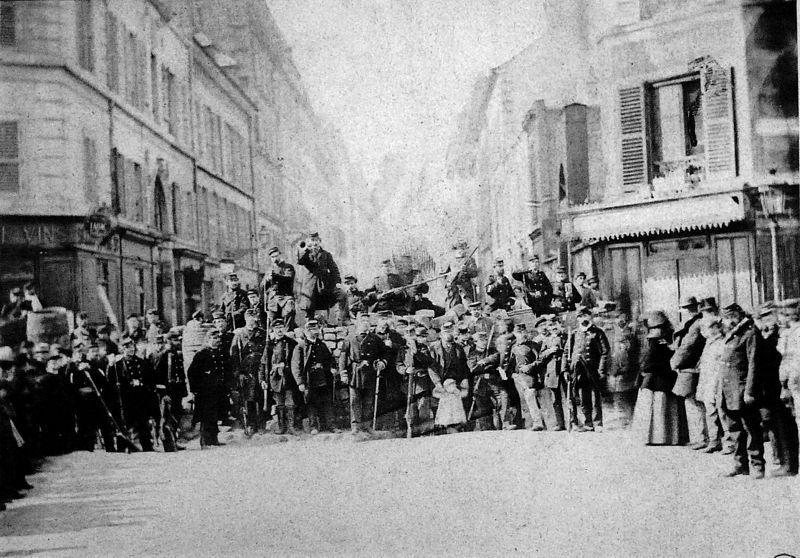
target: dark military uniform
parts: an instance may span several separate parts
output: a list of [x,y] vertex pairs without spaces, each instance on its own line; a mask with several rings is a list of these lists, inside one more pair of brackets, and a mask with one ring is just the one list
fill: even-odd
[[459,304],[468,304],[472,302],[474,297],[474,286],[472,281],[478,274],[477,266],[473,257],[459,256],[455,260],[452,266],[448,267],[448,272],[454,272],[454,275],[448,284],[447,307],[451,308]]
[[[407,410],[405,419],[418,433],[429,429],[432,424],[432,412],[431,401],[433,388],[437,384],[441,384],[441,380],[435,370],[436,365],[429,346],[417,339],[409,339],[399,350],[397,356],[398,366],[402,367],[406,374],[411,376],[410,387],[411,391],[410,398],[411,404]],[[404,390],[408,398],[409,382],[405,382]]]
[[217,435],[219,431],[217,424],[219,417],[219,403],[221,395],[226,392],[231,383],[231,371],[229,355],[222,350],[205,347],[196,354],[188,370],[188,378],[190,391],[195,395],[195,408],[192,424],[201,424],[201,446],[212,445],[218,445]]
[[147,361],[134,355],[130,357],[124,357],[110,366],[107,375],[110,387],[116,391],[117,401],[121,401],[121,406],[117,419],[122,428],[128,428],[135,440],[137,436],[143,451],[153,451],[150,421],[158,418],[158,402],[155,390],[155,375],[151,364]]
[[510,309],[513,303],[514,291],[509,279],[504,275],[495,278],[485,286],[485,292],[492,300],[490,304],[490,310],[493,311],[500,309]]
[[87,362],[72,363],[68,370],[68,377],[75,400],[75,408],[77,432],[76,448],[82,450],[93,451],[97,436],[97,431],[100,430],[106,451],[114,451],[114,432],[103,406],[101,395],[106,388],[106,377],[101,370],[91,363]]
[[318,338],[313,342],[307,339],[297,344],[292,357],[291,370],[298,387],[303,386],[305,390],[304,396],[307,407],[307,413],[311,429],[316,424],[319,431],[332,430],[332,370],[335,366],[335,359],[322,338]]
[[294,266],[285,261],[276,264],[269,275],[265,276],[262,286],[268,314],[270,322],[279,319],[283,319],[288,329],[292,331],[295,327],[295,311],[294,285],[296,272]]
[[468,359],[468,363],[472,377],[475,378],[474,392],[478,430],[486,430],[493,428],[501,431],[508,416],[509,400],[505,382],[501,377],[498,369],[499,357],[496,348],[489,346],[485,352],[473,351]]
[[582,298],[580,293],[577,287],[569,281],[555,281],[552,285],[552,296],[550,304],[554,313],[571,312],[575,310],[577,304],[581,302]]
[[555,418],[555,430],[564,430],[565,428],[562,392],[564,385],[562,369],[563,346],[564,340],[559,334],[550,334],[545,337],[537,362],[538,372],[543,376],[542,380],[543,386],[539,394],[541,400],[549,399]]
[[377,374],[376,363],[381,362],[386,365],[387,348],[381,339],[373,332],[353,334],[346,339],[339,358],[339,370],[348,375],[351,411],[351,427],[352,431],[364,430],[372,417]]
[[276,405],[279,434],[285,433],[289,429],[294,430],[294,420],[295,398],[297,394],[297,386],[291,371],[292,358],[298,342],[285,336],[279,339],[268,340],[262,359],[262,365],[259,378],[261,383],[268,383]]
[[307,273],[302,279],[298,306],[304,311],[308,319],[312,319],[316,310],[327,310],[333,306],[337,299],[336,285],[341,282],[340,271],[331,254],[322,248],[316,251],[307,248],[298,255],[298,264],[306,268]]
[[[571,376],[570,380],[580,396],[584,418],[584,426],[592,429],[594,425],[602,426],[603,415],[602,408],[601,377],[605,375],[606,362],[610,353],[610,344],[603,330],[592,323],[588,328],[578,327],[568,341],[570,348],[570,361],[566,361],[566,351],[562,360],[563,367]],[[574,397],[570,406],[570,420],[572,425],[577,425],[577,405]]]
[[244,314],[250,305],[247,296],[246,291],[240,288],[232,290],[228,289],[223,295],[221,302],[221,309],[224,314],[227,324],[227,330],[232,331],[245,325]]
[[512,277],[516,280],[522,282],[526,300],[525,301],[537,316],[543,314],[548,313],[550,309],[550,303],[553,291],[552,285],[543,271],[534,272],[529,270],[527,271],[512,272]]
[[258,326],[252,329],[240,328],[235,331],[230,350],[231,361],[233,372],[236,378],[238,405],[240,411],[242,423],[247,433],[253,432],[257,428],[259,412],[259,403],[263,398],[259,381],[262,357],[266,346],[266,332]]
[[160,398],[169,397],[170,403],[170,411],[172,415],[179,417],[183,413],[181,402],[188,394],[184,369],[183,353],[180,348],[169,348],[156,355],[154,365],[156,377],[156,386],[159,392]]

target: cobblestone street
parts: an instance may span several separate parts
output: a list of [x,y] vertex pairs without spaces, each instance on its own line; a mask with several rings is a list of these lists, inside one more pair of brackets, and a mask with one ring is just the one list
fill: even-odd
[[798,555],[798,479],[722,479],[716,476],[730,465],[727,457],[702,455],[680,447],[643,447],[631,442],[624,432],[585,434],[513,432],[485,432],[407,440],[383,440],[360,443],[343,434],[278,444],[271,435],[207,451],[126,455],[77,453],[52,460],[30,481],[37,487],[0,516],[1,556],[263,556],[274,555],[445,556],[495,556],[509,554],[553,556],[774,556],[782,552]]

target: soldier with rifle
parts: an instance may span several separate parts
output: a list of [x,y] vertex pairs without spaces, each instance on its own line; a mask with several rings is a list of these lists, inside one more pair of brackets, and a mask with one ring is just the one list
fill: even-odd
[[257,308],[249,308],[245,313],[245,326],[234,331],[234,335],[230,350],[231,363],[236,381],[238,405],[240,417],[246,435],[251,436],[258,427],[258,403],[263,399],[259,381],[259,374],[261,366],[261,361],[266,344],[266,332],[259,326],[259,317]]
[[473,257],[478,248],[477,245],[469,255],[466,254],[467,243],[462,241],[452,246],[454,254],[453,260],[445,271],[450,277],[447,287],[447,308],[449,309],[459,304],[463,304],[467,305],[473,301],[475,297],[475,288],[472,280],[478,275],[478,271],[476,263]]
[[478,430],[503,429],[508,417],[509,399],[505,384],[500,375],[498,368],[499,359],[497,350],[492,344],[494,331],[492,329],[488,334],[481,330],[473,334],[476,359],[471,363],[470,370],[472,376],[475,380],[475,385],[473,389],[473,408],[468,416],[468,421],[473,418],[474,413],[477,413],[478,421],[476,425]]
[[135,341],[129,337],[123,337],[120,344],[123,355],[110,365],[107,376],[111,389],[115,391],[116,399],[118,403],[119,421],[122,428],[128,428],[135,440],[137,437],[142,451],[154,451],[151,431],[158,417],[158,402],[155,391],[155,374],[149,362],[137,356]]
[[268,340],[261,360],[262,364],[259,375],[260,384],[264,393],[271,392],[276,406],[276,415],[278,423],[277,434],[294,434],[295,404],[299,391],[291,370],[292,361],[297,342],[286,335],[286,328],[284,322],[280,319],[276,319],[271,325],[273,337]]
[[97,430],[101,432],[104,447],[110,452],[114,450],[114,433],[105,412],[100,389],[106,389],[106,377],[90,357],[89,353],[97,353],[97,344],[91,341],[85,357],[78,362],[71,363],[68,369],[68,380],[72,388],[75,399],[75,406],[77,433],[76,448],[88,451],[93,451],[97,437]]
[[240,281],[236,273],[230,273],[226,279],[226,291],[223,295],[220,306],[227,324],[228,331],[232,331],[240,327],[244,326],[244,312],[250,305],[246,292],[241,287]]
[[407,302],[407,296],[403,288],[403,282],[400,275],[392,271],[392,262],[389,258],[381,262],[381,273],[376,277],[372,286],[365,291],[370,306],[369,310],[372,314],[384,311],[396,312],[400,312]]
[[168,345],[166,349],[155,356],[155,363],[156,387],[162,407],[168,398],[170,415],[178,419],[183,413],[181,402],[188,395],[181,342],[181,333],[173,327],[166,335]]
[[387,347],[374,331],[371,332],[369,314],[360,314],[357,319],[356,326],[356,332],[346,339],[339,358],[339,368],[342,382],[349,386],[350,397],[351,433],[369,431],[369,421],[373,416],[374,399],[381,373],[386,369]]
[[335,360],[330,350],[322,338],[318,320],[310,320],[306,323],[305,332],[305,339],[297,344],[291,362],[291,370],[299,390],[303,395],[307,410],[311,434],[326,431],[334,431],[332,423],[332,401],[330,396]]
[[[572,390],[570,401],[570,429],[577,427],[580,432],[594,431],[596,427],[602,427],[603,414],[602,409],[601,383],[605,373],[606,362],[610,353],[610,344],[604,331],[593,323],[591,310],[585,306],[577,310],[578,328],[570,334],[567,340],[562,361],[562,369],[566,371]],[[577,413],[578,397],[581,403],[584,419],[584,424],[578,428]]]

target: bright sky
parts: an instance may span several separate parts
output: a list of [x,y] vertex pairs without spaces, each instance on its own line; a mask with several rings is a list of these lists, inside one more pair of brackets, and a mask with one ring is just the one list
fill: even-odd
[[504,62],[530,43],[536,36],[541,14],[541,0],[266,0],[292,48],[295,62],[306,83],[312,102],[319,112],[341,130],[356,164],[361,164],[369,181],[375,180],[377,166],[387,152],[408,153],[412,160],[444,151],[456,115],[463,106],[475,77]]

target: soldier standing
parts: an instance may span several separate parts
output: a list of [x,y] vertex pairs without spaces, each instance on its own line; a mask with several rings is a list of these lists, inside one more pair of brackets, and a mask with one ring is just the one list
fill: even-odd
[[[302,279],[299,307],[305,313],[306,319],[313,319],[317,310],[329,310],[338,300],[343,307],[345,297],[338,289],[341,279],[340,271],[331,254],[321,247],[321,239],[319,233],[313,233],[309,236],[307,244],[301,242],[301,250],[298,256],[297,263],[305,268],[307,272]],[[342,317],[346,313],[344,308],[340,308]]]
[[223,295],[220,306],[227,324],[227,329],[231,331],[244,326],[244,312],[249,306],[249,302],[245,291],[241,288],[239,279],[237,273],[230,273],[226,279],[226,291]]
[[[229,322],[222,311],[217,311],[212,313],[212,323],[214,327],[220,334],[220,348],[225,355],[230,355],[230,352],[233,340],[233,331],[228,328]],[[220,400],[218,406],[218,410],[219,416],[225,426],[231,426],[231,395],[233,387],[234,379],[231,375],[223,386],[219,391]]]
[[165,350],[160,352],[156,357],[154,366],[156,377],[156,387],[160,402],[159,408],[161,417],[160,429],[164,442],[164,451],[173,451],[184,448],[177,445],[180,426],[180,418],[183,414],[182,400],[188,395],[181,343],[181,335],[179,329],[173,328],[165,336],[168,344]]
[[580,302],[582,298],[576,286],[568,280],[567,271],[564,266],[559,266],[557,270],[557,276],[556,280],[553,284],[553,293],[551,301],[551,308],[556,313],[567,312],[571,312],[576,309],[576,305]]
[[294,285],[296,272],[294,266],[287,262],[279,248],[274,247],[268,252],[274,266],[269,275],[265,276],[262,286],[269,319],[271,323],[278,319],[282,320],[287,328],[295,329],[295,308]]
[[263,392],[271,391],[275,402],[278,425],[277,434],[283,434],[287,432],[294,435],[294,422],[295,398],[298,390],[291,369],[292,359],[297,342],[286,335],[286,328],[282,319],[276,319],[271,325],[273,338],[268,340],[262,359],[262,365],[259,378]]
[[106,451],[113,451],[114,445],[114,434],[103,406],[101,398],[102,391],[106,389],[106,377],[89,356],[89,352],[97,353],[97,344],[91,344],[87,350],[87,358],[69,366],[69,382],[74,392],[77,434],[76,447],[81,450],[93,451],[97,436],[97,431],[100,430]]
[[332,371],[335,366],[335,360],[329,348],[321,337],[319,322],[315,320],[309,320],[305,326],[306,339],[296,345],[290,366],[299,391],[303,394],[307,409],[308,417],[312,435],[322,431],[334,431],[332,424],[332,400],[331,396],[333,376]]
[[565,431],[564,415],[562,397],[562,389],[564,385],[562,370],[562,360],[564,339],[561,334],[557,323],[548,326],[545,322],[543,325],[546,331],[543,340],[537,363],[543,376],[543,389],[541,395],[547,395],[551,400],[556,423],[555,431]]
[[490,277],[490,281],[485,288],[486,295],[492,299],[489,304],[490,312],[501,309],[510,310],[514,301],[514,291],[509,279],[505,276],[504,261],[502,258],[497,258],[494,263],[493,268],[493,273]]
[[406,411],[406,421],[411,430],[419,434],[430,430],[432,426],[432,392],[435,387],[441,387],[441,381],[435,370],[435,364],[427,341],[428,331],[423,325],[415,328],[413,334],[408,337],[405,344],[398,353],[398,370],[407,377],[405,389],[408,404]]
[[375,390],[381,374],[386,367],[386,347],[376,333],[370,330],[369,314],[362,314],[357,318],[356,327],[356,332],[346,339],[339,358],[339,366],[342,382],[349,385],[351,416],[351,431],[355,433],[362,431],[370,431],[368,425],[372,418]]
[[[475,344],[474,359],[470,366],[471,376],[476,379],[474,389],[479,430],[487,430],[491,427],[497,430],[502,430],[508,418],[508,410],[509,402],[507,390],[498,370],[499,356],[495,347],[489,346],[488,334],[483,331],[478,331],[473,334]],[[487,414],[489,420],[487,425]]]
[[262,329],[266,329],[267,319],[267,313],[265,310],[265,305],[262,303],[260,294],[258,289],[248,289],[246,292],[250,309],[256,309],[257,323]]
[[258,426],[259,408],[259,403],[263,398],[261,393],[259,380],[260,376],[261,361],[266,345],[266,332],[259,325],[257,307],[252,307],[245,311],[245,327],[236,329],[230,351],[232,369],[236,378],[236,383],[238,390],[238,400],[242,424],[247,435],[254,433]]
[[107,375],[110,387],[115,391],[120,404],[120,424],[123,428],[127,428],[134,438],[138,438],[142,451],[153,451],[153,442],[151,434],[151,428],[158,417],[158,403],[155,391],[155,376],[152,367],[148,361],[136,356],[136,348],[134,340],[129,337],[123,337],[120,343],[123,352],[122,357],[110,366]]
[[221,397],[227,390],[226,386],[230,385],[230,360],[228,354],[222,350],[222,339],[219,331],[215,329],[210,329],[206,336],[206,346],[197,353],[191,363],[187,373],[190,391],[194,394],[195,408],[192,424],[200,424],[200,441],[201,447],[224,445],[218,441],[218,430],[217,422],[220,417],[219,410],[219,404]]
[[[603,330],[593,323],[591,310],[582,306],[577,313],[578,327],[567,341],[569,350],[564,352],[562,367],[570,376],[570,382],[579,393],[584,417],[584,424],[577,429],[581,432],[594,431],[596,426],[601,428],[603,423],[601,383],[605,372],[607,359],[610,352],[610,344]],[[572,426],[578,427],[576,398],[572,397],[570,403],[570,422]]]
[[516,389],[519,395],[523,417],[527,414],[530,418],[528,428],[534,431],[544,430],[544,423],[538,396],[543,386],[537,365],[538,354],[535,348],[528,338],[526,325],[522,323],[517,323],[514,332],[515,342],[511,350],[511,355],[509,364]]
[[780,313],[781,331],[778,345],[778,349],[781,354],[781,360],[779,372],[779,378],[789,400],[793,404],[794,416],[798,431],[800,431],[800,299],[786,299],[780,305]]
[[525,301],[537,316],[544,314],[548,312],[553,289],[549,280],[545,274],[540,268],[540,259],[538,255],[532,255],[529,260],[529,269],[526,271],[516,271],[512,273],[512,277],[516,280],[522,282]]
[[699,304],[695,296],[690,296],[680,304],[680,309],[687,313],[687,317],[673,335],[673,347],[675,351],[672,356],[670,364],[672,369],[679,374],[677,383],[683,391],[675,394],[684,398],[690,437],[690,449],[701,450],[706,448],[709,440],[705,417],[705,405],[696,399],[696,388],[698,381],[698,374],[697,367],[705,345],[705,339],[701,331],[701,321],[702,315],[699,311]]
[[450,379],[454,380],[459,389],[464,390],[468,389],[469,369],[467,362],[467,358],[463,347],[456,343],[452,325],[448,327],[447,324],[441,331],[439,340],[431,345],[431,353],[436,364],[435,369],[442,382]]

